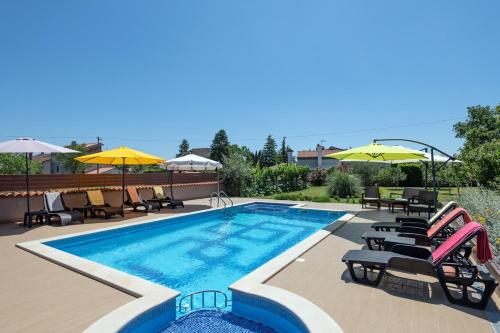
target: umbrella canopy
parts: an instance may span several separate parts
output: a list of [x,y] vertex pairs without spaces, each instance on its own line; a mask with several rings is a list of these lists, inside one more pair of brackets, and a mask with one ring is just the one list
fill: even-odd
[[155,164],[164,163],[165,159],[126,147],[121,147],[110,150],[104,151],[75,158],[78,161],[84,163],[96,164],[127,165],[134,165]]
[[388,146],[377,143],[372,143],[365,146],[354,148],[339,152],[327,155],[325,156],[341,160],[362,161],[388,161],[409,159],[426,160],[424,153],[420,151],[401,147]]
[[220,162],[209,159],[193,154],[189,154],[187,155],[170,160],[166,164],[168,170],[177,171],[213,171],[222,168],[222,164]]
[[220,191],[219,184],[219,175],[218,170],[223,167],[220,162],[209,159],[193,154],[190,154],[183,156],[170,160],[166,163],[168,171],[171,171],[169,175],[171,196],[173,199],[173,171],[217,171],[217,193],[221,192]]
[[80,153],[77,151],[63,147],[43,142],[32,138],[25,137],[0,143],[0,153]]
[[96,153],[78,157],[74,159],[82,163],[101,164],[122,165],[122,213],[124,208],[125,194],[125,165],[143,165],[164,163],[165,159],[126,147],[121,147],[110,150]]
[[[431,153],[425,152],[423,152],[426,160],[410,159],[394,160],[390,163],[396,164],[409,163],[413,163],[423,161],[423,162],[427,161],[431,161]],[[434,160],[435,162],[448,163],[446,162],[453,163],[462,163],[462,161],[458,160],[453,160],[448,157],[438,154],[434,154]],[[408,149],[408,148],[401,146],[400,145],[394,147],[398,147]]]
[[[29,172],[28,153],[80,153],[74,150],[59,146],[47,143],[32,138],[26,137],[22,137],[16,139],[0,143],[0,153],[24,153],[25,155],[26,193],[27,191],[27,212],[30,213],[30,205]],[[25,215],[25,225],[26,223],[26,217]]]

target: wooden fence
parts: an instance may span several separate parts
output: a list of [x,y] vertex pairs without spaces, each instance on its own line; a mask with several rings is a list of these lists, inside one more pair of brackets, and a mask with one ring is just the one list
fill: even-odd
[[[61,174],[59,175],[30,175],[30,189],[35,190],[40,190],[59,189],[64,188],[68,189],[72,188],[75,189],[91,187],[122,186],[122,174]],[[169,185],[167,173],[149,173],[147,174],[125,174],[125,181],[127,185]],[[173,173],[173,184],[202,183],[209,182],[213,182],[217,180],[216,174],[210,173]],[[25,175],[0,175],[0,192],[7,191],[22,191],[26,189]]]

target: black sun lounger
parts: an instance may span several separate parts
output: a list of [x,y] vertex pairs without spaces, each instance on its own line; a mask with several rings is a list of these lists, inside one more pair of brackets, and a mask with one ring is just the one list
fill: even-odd
[[396,222],[375,222],[370,226],[377,231],[398,231],[403,226],[409,226],[422,228],[427,229],[436,222],[442,218],[447,214],[454,209],[458,207],[457,203],[453,201],[450,201],[437,212],[428,220],[422,217],[418,217],[400,216],[396,217]]
[[465,223],[471,222],[473,220],[464,208],[455,208],[454,210],[447,214],[441,219],[437,221],[427,229],[413,226],[405,226],[400,227],[399,231],[394,232],[390,231],[367,231],[361,237],[366,240],[368,247],[371,248],[369,242],[376,239],[379,243],[384,241],[385,237],[404,237],[415,238],[417,245],[432,245],[433,241],[437,239],[445,239],[447,238],[456,231],[450,224],[460,218],[462,218]]
[[[384,274],[387,269],[397,270],[405,272],[422,274],[437,277],[448,299],[452,303],[479,309],[483,309],[497,285],[495,279],[480,277],[478,269],[467,260],[457,260],[460,256],[456,255],[460,250],[461,246],[482,232],[486,233],[484,226],[475,222],[470,222],[453,235],[438,249],[432,252],[424,248],[404,245],[393,245],[392,252],[384,251],[358,250],[350,250],[343,256],[342,260],[347,266],[353,281],[370,286],[378,286]],[[450,288],[453,284],[460,291],[458,297]],[[479,297],[471,298],[471,292]],[[478,289],[479,284],[482,288]]]
[[84,223],[84,217],[82,213],[78,211],[72,211],[65,205],[64,201],[60,192],[45,192],[44,195],[44,204],[45,208],[49,215],[49,223],[51,223],[53,217],[57,218],[62,226],[63,226],[73,221]]
[[166,196],[165,195],[163,188],[160,186],[154,186],[153,189],[153,194],[154,198],[150,201],[155,201],[160,203],[162,205],[165,203],[173,209],[177,207],[179,207],[184,208],[184,204],[182,200],[171,199],[170,197]]

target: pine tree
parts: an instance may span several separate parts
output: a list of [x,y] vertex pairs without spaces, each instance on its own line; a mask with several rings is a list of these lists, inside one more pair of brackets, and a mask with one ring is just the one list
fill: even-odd
[[177,155],[176,153],[176,157],[181,157],[190,154],[191,152],[189,148],[190,148],[188,141],[185,139],[184,138],[179,146],[179,149]]
[[211,149],[210,158],[217,161],[222,162],[223,157],[229,155],[229,148],[230,146],[228,138],[226,133],[224,129],[221,129],[216,133],[212,142]]
[[272,136],[273,135],[268,135],[267,139],[262,151],[261,152],[260,161],[260,165],[263,167],[268,167],[272,166],[276,164],[278,155],[276,151],[277,146],[276,142]]

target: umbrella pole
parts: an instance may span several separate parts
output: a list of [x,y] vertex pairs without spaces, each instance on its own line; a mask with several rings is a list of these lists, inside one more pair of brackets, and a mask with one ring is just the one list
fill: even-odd
[[434,208],[434,213],[436,210],[437,201],[436,182],[436,171],[434,159],[434,150],[435,149],[431,148],[431,156],[432,174],[433,193],[434,204],[433,202]]
[[220,188],[219,173],[218,168],[216,168],[217,178],[217,192],[218,206],[216,207],[219,207],[220,193]]
[[426,190],[428,186],[428,162],[426,162],[428,161],[424,162],[425,166],[425,181],[424,186]]
[[216,168],[217,178],[217,192],[220,193],[220,184],[219,173],[218,168]]
[[170,188],[171,192],[171,196],[172,200],[174,200],[173,187],[173,178],[174,170],[171,170]]
[[28,154],[26,151],[25,156],[26,175],[25,176],[27,197],[27,211],[29,214],[30,210],[30,198],[29,179],[29,165],[28,158]]
[[125,158],[122,158],[122,206],[121,204],[122,212],[122,216],[124,216],[124,209],[125,191]]

